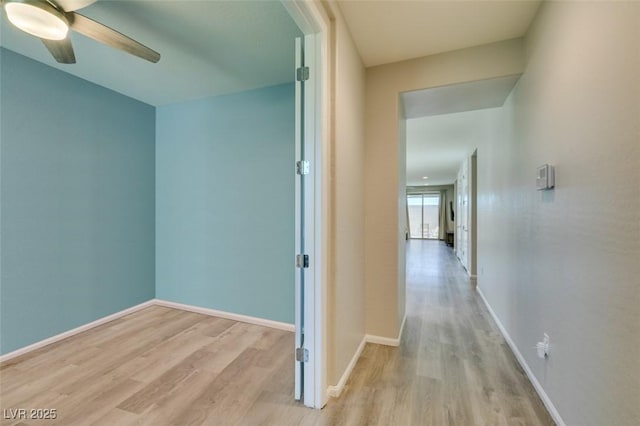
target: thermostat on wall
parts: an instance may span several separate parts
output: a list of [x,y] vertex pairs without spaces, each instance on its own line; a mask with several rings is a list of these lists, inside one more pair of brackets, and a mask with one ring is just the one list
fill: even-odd
[[536,189],[541,190],[552,189],[555,185],[555,179],[554,166],[547,164],[545,164],[537,168]]

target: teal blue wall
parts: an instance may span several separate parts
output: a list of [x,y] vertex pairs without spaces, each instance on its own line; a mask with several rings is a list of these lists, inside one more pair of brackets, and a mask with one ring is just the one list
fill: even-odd
[[155,108],[0,48],[0,353],[6,353],[84,324],[155,297],[210,308],[293,323],[294,181],[293,84],[288,84],[243,93]]
[[157,108],[156,149],[156,292],[157,298],[280,321],[293,323],[294,197],[294,84],[288,84],[257,90]]
[[0,48],[1,66],[1,161],[1,193],[0,352],[5,353],[148,300],[154,297],[154,261],[155,173],[154,168],[155,108]]

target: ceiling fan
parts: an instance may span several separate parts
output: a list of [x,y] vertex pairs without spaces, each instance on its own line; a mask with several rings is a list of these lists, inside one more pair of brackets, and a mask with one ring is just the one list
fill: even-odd
[[91,4],[98,0],[0,0],[0,4],[4,7],[8,20],[18,28],[25,32],[40,38],[57,62],[67,64],[72,64],[76,62],[74,51],[68,33],[69,29],[107,45],[124,51],[156,64],[160,58],[159,53],[126,36],[115,30],[76,12],[75,11]]

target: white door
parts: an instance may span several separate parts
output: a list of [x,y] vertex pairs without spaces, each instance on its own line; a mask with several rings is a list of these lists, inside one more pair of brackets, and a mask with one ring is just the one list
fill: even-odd
[[295,368],[295,399],[303,401],[306,406],[312,407],[316,406],[315,365],[315,282],[314,278],[316,258],[314,254],[315,243],[314,226],[315,221],[314,212],[315,188],[314,139],[315,135],[314,120],[314,68],[312,63],[314,56],[314,36],[308,36],[296,40],[295,124],[296,150],[296,246],[295,299],[295,346],[294,350]]
[[458,173],[457,182],[457,204],[458,212],[456,216],[457,240],[456,253],[458,257],[465,269],[469,270],[468,260],[469,261],[468,253],[469,241],[469,161],[465,159]]

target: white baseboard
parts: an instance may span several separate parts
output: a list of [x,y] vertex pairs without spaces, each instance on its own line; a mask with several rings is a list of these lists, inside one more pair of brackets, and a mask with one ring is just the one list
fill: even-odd
[[295,332],[295,325],[293,324],[281,322],[233,313],[206,308],[185,304],[158,299],[153,299],[152,302],[154,305],[167,307],[201,314],[223,318],[256,325],[287,331]]
[[153,299],[107,316],[62,333],[37,342],[0,356],[0,363],[4,362],[19,356],[75,335],[145,308],[156,305],[218,317],[288,331],[294,331],[296,327],[292,324],[286,323],[232,313],[178,303],[157,299]]
[[45,339],[0,356],[0,362],[4,362],[19,356],[70,337],[111,321],[115,320],[124,316],[153,305],[153,299],[107,316],[59,334]]
[[492,308],[479,287],[476,287],[476,290],[480,296],[492,317],[496,323],[501,333],[511,349],[519,363],[527,375],[530,381],[546,407],[557,426],[566,426],[558,411],[538,380],[537,379],[528,365],[525,359]]
[[331,397],[339,397],[341,394],[364,348],[366,343],[378,344],[395,347],[399,346],[406,321],[406,314],[402,321],[398,336],[397,338],[391,338],[373,335],[365,335],[339,381],[336,385],[329,386],[326,393]]
[[365,338],[368,343],[379,344],[388,346],[392,346],[396,347],[400,345],[401,338],[406,321],[406,313],[402,321],[398,336],[397,338],[392,338],[374,335],[366,334]]
[[398,336],[398,347],[401,341],[403,332],[407,318],[406,312],[405,312],[401,325]]
[[364,336],[355,353],[345,370],[337,385],[333,386],[329,386],[327,390],[327,394],[331,397],[339,397],[344,389],[345,385],[353,370],[358,360],[359,359],[367,341],[365,336]]

